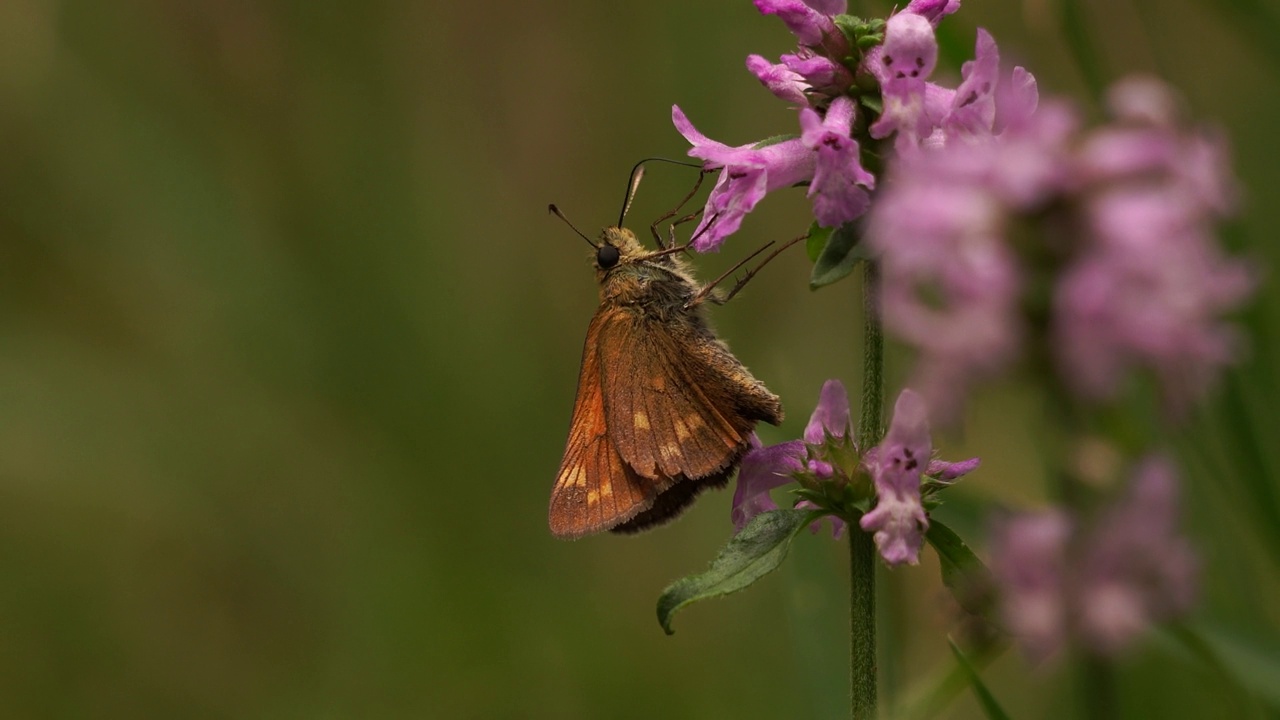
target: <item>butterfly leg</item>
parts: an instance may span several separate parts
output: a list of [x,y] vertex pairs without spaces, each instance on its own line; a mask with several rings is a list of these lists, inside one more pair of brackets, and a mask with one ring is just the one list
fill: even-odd
[[650,226],[651,232],[660,251],[675,246],[674,235],[674,226],[689,220],[691,218],[682,218],[672,224],[670,234],[672,239],[670,246],[665,243],[657,228],[660,224],[676,215],[686,203],[696,195],[706,175],[716,171],[701,169],[693,187],[685,197],[672,209],[655,220]]
[[[692,213],[676,220],[668,226],[669,246],[673,248],[678,246],[675,237],[676,227],[682,224],[698,219],[702,215],[703,209],[700,208]],[[692,244],[693,238],[691,238],[689,242],[679,247],[686,248]]]
[[707,300],[719,305],[725,304],[733,297],[767,264],[788,248],[807,238],[807,234],[789,240],[777,248],[755,267],[747,271],[742,278],[736,281],[734,285],[726,294],[712,294],[714,288],[754,258],[776,243],[770,241],[743,259],[713,281],[705,286],[692,298],[684,305],[687,309]]
[[700,209],[671,224],[669,230],[671,246],[654,252],[645,257],[649,259],[684,252],[705,232],[713,225],[719,214],[713,215],[706,223],[701,231],[693,235],[688,242],[677,245],[675,239],[675,227],[680,224],[697,219],[704,210]]

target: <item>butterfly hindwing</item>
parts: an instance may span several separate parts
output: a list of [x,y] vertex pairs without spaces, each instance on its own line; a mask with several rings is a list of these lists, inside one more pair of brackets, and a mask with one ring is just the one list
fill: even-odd
[[659,321],[645,316],[642,311],[616,312],[601,328],[601,347],[611,348],[610,357],[600,357],[604,407],[610,434],[621,457],[639,475],[657,480],[661,490],[677,478],[702,478],[718,472],[738,459],[757,420],[780,422],[782,412],[777,402],[713,336],[693,343],[689,335],[706,331],[691,323],[674,327],[654,327]]

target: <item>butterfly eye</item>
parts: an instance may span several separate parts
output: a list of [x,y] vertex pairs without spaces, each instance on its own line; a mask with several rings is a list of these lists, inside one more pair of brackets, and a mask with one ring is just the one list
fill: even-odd
[[608,269],[617,264],[620,258],[619,250],[615,247],[610,245],[602,245],[598,248],[596,261],[598,266],[602,269]]

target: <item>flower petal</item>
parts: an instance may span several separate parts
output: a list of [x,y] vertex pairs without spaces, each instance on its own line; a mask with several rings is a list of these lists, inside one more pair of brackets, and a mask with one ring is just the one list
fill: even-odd
[[980,460],[977,456],[963,461],[951,462],[939,460],[931,460],[924,474],[944,483],[950,483],[971,472],[979,466]]
[[769,491],[791,481],[790,473],[802,471],[805,454],[804,444],[800,440],[790,441],[767,447],[761,447],[758,439],[753,433],[751,440],[753,447],[743,458],[738,475],[736,488],[731,511],[731,517],[736,529],[740,531],[753,517],[760,513],[779,508],[769,495]]
[[955,13],[960,8],[961,0],[913,0],[901,11],[905,13],[913,13],[925,17],[932,25],[936,26],[942,17]]
[[821,390],[819,401],[812,414],[804,433],[804,441],[812,446],[824,443],[826,433],[839,437],[847,437],[850,430],[850,407],[846,390],[841,381],[836,379],[830,379],[825,382]]
[[923,532],[928,526],[928,520],[918,498],[900,497],[893,492],[879,496],[874,509],[861,517],[860,526],[863,530],[874,533],[874,539],[882,557],[891,566],[906,564],[918,564],[918,556],[923,544]]
[[820,44],[829,30],[834,30],[834,26],[829,18],[816,11],[800,0],[754,0],[754,4],[762,14],[778,16],[803,45],[816,46]]
[[779,98],[800,105],[808,106],[808,99],[804,91],[810,87],[805,81],[804,77],[784,64],[773,64],[763,57],[753,54],[748,56],[746,63],[747,67],[769,91]]
[[996,112],[995,99],[999,73],[999,52],[994,40],[986,30],[978,28],[974,60],[966,62],[962,67],[962,81],[956,91],[950,113],[944,122],[944,128],[951,137],[990,137],[993,132]]
[[847,0],[804,0],[805,4],[817,12],[826,15],[831,16],[843,14],[847,11]]

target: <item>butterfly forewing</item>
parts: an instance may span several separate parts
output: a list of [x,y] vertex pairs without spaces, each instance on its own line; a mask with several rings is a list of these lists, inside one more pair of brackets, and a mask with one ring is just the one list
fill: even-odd
[[588,330],[568,440],[551,498],[548,518],[551,531],[559,537],[574,538],[612,528],[630,519],[650,506],[657,491],[650,481],[639,476],[625,464],[610,441],[604,407],[598,351],[599,332],[609,312],[603,310],[594,317]]

